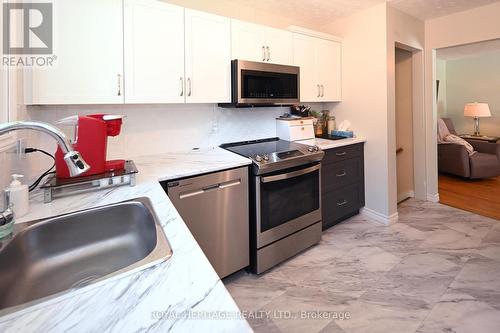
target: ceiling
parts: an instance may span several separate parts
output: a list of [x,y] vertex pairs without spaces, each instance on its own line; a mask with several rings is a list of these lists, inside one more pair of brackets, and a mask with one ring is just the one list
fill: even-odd
[[500,53],[500,39],[491,40],[483,42],[475,43],[452,47],[445,48],[437,50],[437,58],[445,60],[452,60],[465,58],[470,57],[478,56],[491,53]]
[[347,16],[357,11],[380,3],[387,2],[397,9],[423,20],[446,15],[499,1],[500,0],[231,0],[233,2],[248,6],[264,11],[274,13],[296,20],[299,27],[302,22],[314,23],[317,25],[326,25],[339,18]]

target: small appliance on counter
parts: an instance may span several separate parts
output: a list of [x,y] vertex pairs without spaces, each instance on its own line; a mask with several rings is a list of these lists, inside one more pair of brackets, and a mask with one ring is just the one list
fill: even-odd
[[[94,114],[86,116],[72,116],[59,120],[56,125],[70,126],[74,128],[74,133],[73,146],[82,156],[91,168],[81,176],[88,176],[105,173],[111,171],[116,171],[124,169],[125,164],[125,160],[117,160],[107,161],[107,138],[116,136],[120,134],[123,116],[117,115]],[[58,178],[70,178],[69,170],[64,160],[64,155],[59,146],[56,152],[56,174]]]
[[44,191],[44,202],[49,203],[56,197],[64,196],[118,186],[125,185],[135,186],[135,175],[138,171],[133,161],[127,160],[107,160],[107,141],[110,136],[114,137],[120,134],[124,116],[120,115],[95,114],[86,116],[72,116],[59,120],[57,124],[65,126],[71,126],[74,130],[73,146],[81,155],[91,168],[80,176],[71,178],[62,150],[58,147],[55,157],[56,161],[56,175],[48,179],[41,187]]

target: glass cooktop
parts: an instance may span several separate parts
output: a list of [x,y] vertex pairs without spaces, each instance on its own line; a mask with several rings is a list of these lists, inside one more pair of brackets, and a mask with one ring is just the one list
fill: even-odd
[[278,153],[279,158],[282,159],[299,156],[304,154],[299,149],[302,145],[292,142],[281,140],[278,138],[268,138],[270,139],[265,139],[246,141],[224,144],[220,147],[243,156],[251,158],[259,155],[261,156],[266,154],[270,155],[274,153]]

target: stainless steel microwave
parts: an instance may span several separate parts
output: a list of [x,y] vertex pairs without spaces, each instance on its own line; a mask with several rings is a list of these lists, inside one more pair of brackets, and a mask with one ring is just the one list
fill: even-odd
[[232,98],[231,103],[222,103],[218,106],[227,107],[278,106],[298,104],[300,100],[300,67],[238,60],[232,60],[231,65],[232,80],[231,95]]

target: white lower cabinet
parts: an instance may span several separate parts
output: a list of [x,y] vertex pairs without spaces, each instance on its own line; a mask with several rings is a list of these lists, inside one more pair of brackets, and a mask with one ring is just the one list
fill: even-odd
[[124,102],[123,91],[123,25],[122,0],[65,0],[54,3],[54,53],[57,58],[53,67],[29,69],[25,70],[24,83],[25,87],[24,92],[25,104],[115,104]]
[[300,98],[302,102],[334,102],[341,101],[341,43],[339,42],[295,33],[293,37],[293,51],[294,65],[301,67],[300,76]]

